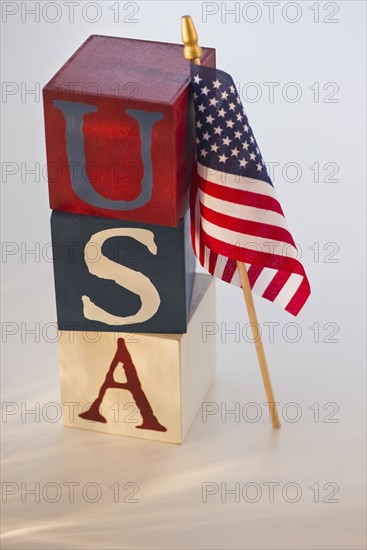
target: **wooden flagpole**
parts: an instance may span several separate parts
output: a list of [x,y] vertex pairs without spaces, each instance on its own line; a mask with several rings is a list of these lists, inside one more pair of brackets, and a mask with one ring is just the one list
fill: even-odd
[[[262,377],[270,413],[270,417],[274,428],[280,428],[281,425],[279,419],[275,400],[261,336],[261,330],[258,322],[252,293],[245,264],[237,260],[237,266],[240,278],[243,293],[247,309],[253,336]],[[198,43],[198,36],[194,25],[190,16],[183,16],[181,21],[182,37],[184,45],[184,57],[197,65],[201,64],[200,59],[202,55],[202,50]]]

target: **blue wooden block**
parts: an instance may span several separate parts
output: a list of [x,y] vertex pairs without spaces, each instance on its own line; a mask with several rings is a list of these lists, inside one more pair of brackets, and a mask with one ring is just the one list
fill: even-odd
[[54,269],[58,326],[60,330],[116,332],[120,331],[154,333],[186,333],[194,279],[195,261],[191,246],[188,215],[175,227],[171,227],[53,211],[51,218],[51,224],[54,258]]

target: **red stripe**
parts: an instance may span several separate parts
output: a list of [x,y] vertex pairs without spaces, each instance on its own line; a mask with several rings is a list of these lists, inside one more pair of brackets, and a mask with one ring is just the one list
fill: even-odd
[[[204,261],[205,247],[202,237],[201,222],[200,213],[198,213],[199,220],[196,220],[196,206],[198,199],[198,188],[194,181],[191,187],[190,196],[190,209],[191,233],[192,245],[195,253],[201,264],[204,265]],[[199,250],[197,250],[196,245],[196,225],[198,225],[198,229],[199,233],[198,237],[199,243]]]
[[199,253],[198,258],[202,266],[204,266],[205,260],[205,245],[203,239],[200,239],[199,242]]
[[301,284],[288,304],[284,309],[295,316],[296,316],[302,308],[305,303],[310,295],[311,292],[309,282],[306,276],[301,283]]
[[204,179],[197,175],[197,181],[196,183],[202,191],[216,198],[237,204],[251,206],[279,213],[284,216],[283,212],[279,203],[276,199],[254,192],[234,189],[223,185],[213,183]]
[[[198,189],[193,180],[193,185],[191,186],[190,199],[190,229],[193,249],[196,256],[198,257],[199,252],[196,248],[195,243],[195,208],[197,193]],[[201,234],[200,236],[200,241],[201,239]]]
[[215,269],[218,256],[216,253],[211,250],[210,252],[209,259],[209,267],[208,271],[212,274],[214,274]]
[[291,272],[283,271],[278,271],[273,278],[262,295],[265,298],[273,302],[277,296],[292,274]]
[[234,274],[237,268],[237,265],[235,261],[231,259],[228,259],[222,276],[222,280],[229,283],[231,282]]
[[250,266],[248,270],[248,275],[249,281],[251,288],[253,287],[256,281],[260,274],[263,270],[263,267],[259,266],[253,264],[253,265]]
[[228,229],[236,232],[274,240],[289,244],[296,248],[295,244],[291,235],[288,230],[276,226],[263,223],[245,220],[219,213],[201,204],[200,207],[201,214],[204,219],[222,228]]
[[202,238],[207,246],[218,254],[224,255],[234,260],[257,265],[263,267],[268,267],[274,269],[280,269],[305,276],[305,272],[301,263],[296,259],[278,255],[271,253],[267,253],[255,250],[246,249],[239,246],[229,245],[220,241],[209,235],[202,229]]

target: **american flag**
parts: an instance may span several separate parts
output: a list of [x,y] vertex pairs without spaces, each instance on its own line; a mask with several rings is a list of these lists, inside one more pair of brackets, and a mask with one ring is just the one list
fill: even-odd
[[196,171],[191,190],[191,231],[194,250],[202,266],[213,275],[229,283],[241,286],[236,261],[245,262],[252,292],[277,304],[292,314],[297,316],[310,294],[310,286],[304,269],[298,258],[298,251],[291,235],[261,154],[231,76],[220,70],[191,64],[191,76],[196,116],[196,136],[197,156]]

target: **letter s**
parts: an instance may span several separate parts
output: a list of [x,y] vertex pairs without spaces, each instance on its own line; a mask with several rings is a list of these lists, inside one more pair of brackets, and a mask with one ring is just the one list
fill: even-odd
[[[129,290],[140,297],[141,302],[141,306],[138,312],[133,315],[122,317],[111,314],[107,312],[92,302],[88,296],[84,295],[82,297],[84,316],[88,319],[97,321],[112,325],[117,324],[121,325],[125,324],[140,323],[146,321],[155,315],[158,309],[161,301],[157,290],[148,277],[139,272],[117,263],[103,256],[101,250],[102,246],[106,240],[112,237],[125,236],[133,238],[146,246],[151,253],[157,255],[157,247],[154,241],[154,234],[150,230],[135,228],[117,228],[104,230],[92,235],[85,247],[84,252],[84,258],[87,266],[90,273],[98,277],[115,281],[119,285]],[[97,262],[89,260],[87,256],[87,245],[92,244],[97,247],[99,253],[99,259]]]

